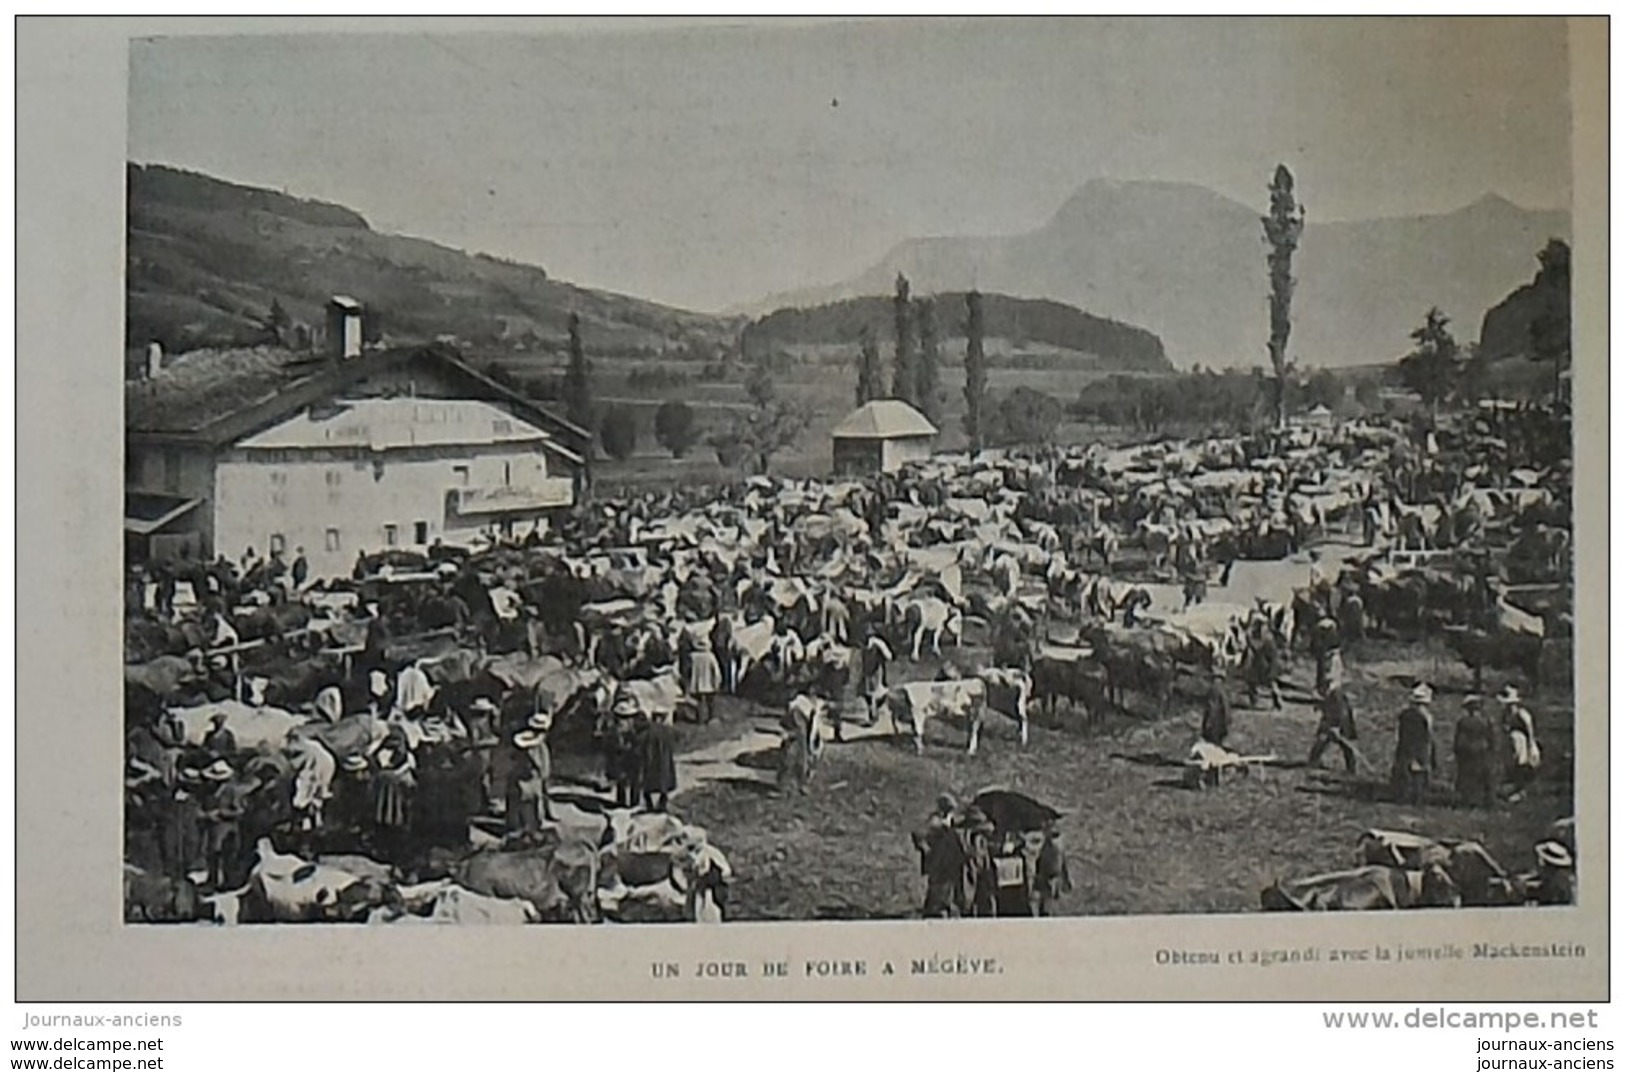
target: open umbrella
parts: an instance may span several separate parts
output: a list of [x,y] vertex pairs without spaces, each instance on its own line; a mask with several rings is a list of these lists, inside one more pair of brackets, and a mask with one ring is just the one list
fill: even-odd
[[1041,830],[1048,823],[1062,818],[1059,811],[1024,794],[1006,789],[993,787],[981,790],[971,803],[986,814],[998,833],[1013,832],[1024,833]]

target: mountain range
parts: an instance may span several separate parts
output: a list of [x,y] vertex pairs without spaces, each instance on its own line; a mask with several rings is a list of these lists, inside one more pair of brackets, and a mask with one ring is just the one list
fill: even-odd
[[422,341],[448,336],[473,347],[563,348],[570,313],[577,313],[598,354],[642,354],[719,345],[733,330],[726,320],[553,280],[544,269],[453,249],[423,239],[379,233],[351,209],[164,166],[131,164],[127,168],[126,345],[139,348],[155,340],[173,352],[204,346],[254,345],[262,341],[274,305],[292,325],[321,325],[326,301],[337,293],[354,297],[378,315],[381,334]]
[[[976,289],[1065,302],[1100,317],[1140,326],[1160,336],[1170,360],[1178,366],[1243,367],[1266,362],[1268,280],[1259,212],[1196,184],[1095,180],[1078,190],[1041,228],[1019,235],[921,238],[903,241],[872,267],[841,284],[774,295],[756,304],[756,311],[823,305],[853,296],[889,294],[899,273],[907,276],[915,294]],[[1296,280],[1290,353],[1302,366],[1345,367],[1392,361],[1410,348],[1409,335],[1435,305],[1460,325],[1471,325],[1532,275],[1537,253],[1550,237],[1571,238],[1567,211],[1525,209],[1493,194],[1446,214],[1340,222],[1315,222],[1310,191],[1306,226],[1293,266]]]

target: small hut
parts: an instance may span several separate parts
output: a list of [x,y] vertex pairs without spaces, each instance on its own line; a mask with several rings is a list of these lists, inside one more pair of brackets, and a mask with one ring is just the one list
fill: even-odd
[[894,471],[912,462],[929,458],[939,430],[920,412],[906,403],[895,399],[870,401],[846,417],[832,432],[834,471],[839,476]]

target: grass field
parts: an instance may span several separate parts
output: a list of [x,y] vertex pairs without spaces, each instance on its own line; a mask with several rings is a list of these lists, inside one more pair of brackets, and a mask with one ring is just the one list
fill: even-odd
[[[1196,700],[1188,696],[1161,722],[1121,716],[1088,731],[1063,714],[1055,726],[1038,719],[1028,748],[1021,749],[1012,723],[990,722],[979,757],[967,757],[961,728],[933,724],[926,756],[916,756],[907,740],[874,739],[828,746],[808,797],[785,796],[752,781],[717,781],[682,795],[675,810],[706,827],[728,854],[738,876],[730,912],[734,919],[897,918],[916,912],[924,887],[907,833],[923,822],[939,792],[952,791],[962,800],[995,783],[1024,792],[1059,808],[1075,888],[1058,907],[1063,915],[1256,912],[1261,889],[1274,880],[1349,867],[1358,834],[1372,826],[1479,840],[1511,871],[1532,867],[1532,845],[1551,822],[1572,813],[1572,713],[1566,685],[1549,686],[1532,703],[1546,758],[1541,778],[1523,801],[1486,810],[1456,807],[1450,799],[1450,746],[1466,683],[1465,671],[1442,653],[1414,646],[1374,642],[1349,668],[1362,752],[1375,768],[1346,776],[1334,751],[1324,772],[1303,767],[1317,721],[1313,708],[1290,701],[1283,712],[1237,707],[1230,747],[1245,753],[1278,753],[1289,765],[1206,792],[1184,788],[1179,764],[1197,735]],[[1442,774],[1427,805],[1407,808],[1385,800],[1396,718],[1416,675],[1433,680]],[[743,758],[743,765],[772,766],[770,752]],[[933,667],[921,665],[912,676],[928,677]]]

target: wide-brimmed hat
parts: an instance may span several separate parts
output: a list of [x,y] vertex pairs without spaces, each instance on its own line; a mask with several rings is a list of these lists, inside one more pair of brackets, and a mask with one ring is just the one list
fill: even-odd
[[230,779],[233,773],[231,765],[225,759],[217,759],[202,771],[202,777],[211,781],[224,781]]
[[368,761],[366,755],[353,754],[342,758],[341,767],[346,771],[354,773],[366,770],[368,766]]
[[516,733],[513,738],[513,744],[522,749],[529,749],[535,747],[543,742],[544,738],[541,733],[534,730],[524,729]]
[[693,643],[696,651],[711,651],[712,645],[709,636],[702,634],[694,639]]
[[184,785],[196,785],[202,780],[200,771],[192,767],[185,767],[178,770],[177,780]]
[[957,809],[958,806],[955,798],[952,794],[944,792],[937,797],[936,804],[939,811],[950,812]]
[[1463,701],[1464,708],[1473,709],[1478,709],[1482,707],[1485,699],[1480,695],[1474,694],[1466,697]]
[[1410,697],[1413,702],[1425,704],[1431,702],[1433,698],[1433,690],[1425,683],[1419,683],[1411,691]]
[[526,725],[528,729],[543,733],[552,727],[552,715],[545,711],[537,711],[528,718]]
[[1507,684],[1498,696],[1498,700],[1503,703],[1517,703],[1521,702],[1521,695],[1519,691],[1514,685]]
[[1557,841],[1548,840],[1537,843],[1535,851],[1538,862],[1542,865],[1549,868],[1568,868],[1573,867],[1574,863],[1572,855],[1566,847]]
[[482,696],[474,699],[470,705],[470,710],[485,713],[490,713],[492,714],[500,712],[498,706],[494,701],[487,697]]

